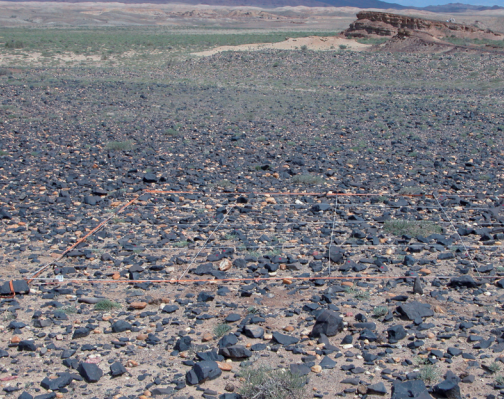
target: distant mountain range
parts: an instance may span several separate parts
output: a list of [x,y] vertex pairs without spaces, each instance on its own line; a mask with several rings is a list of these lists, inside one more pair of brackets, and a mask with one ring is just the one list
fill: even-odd
[[[444,5],[421,7],[404,6],[379,0],[35,0],[36,1],[53,1],[61,3],[72,3],[92,1],[97,2],[118,2],[131,4],[136,3],[149,3],[158,4],[181,3],[191,5],[203,4],[213,6],[226,6],[230,7],[243,6],[270,8],[293,6],[324,7],[347,7],[383,9],[394,9],[398,10],[411,9],[445,13],[454,13],[468,11],[479,11],[504,9],[504,7],[496,6],[491,7],[470,5],[461,3],[452,3]],[[34,1],[34,0],[8,0],[6,1],[17,2]]]

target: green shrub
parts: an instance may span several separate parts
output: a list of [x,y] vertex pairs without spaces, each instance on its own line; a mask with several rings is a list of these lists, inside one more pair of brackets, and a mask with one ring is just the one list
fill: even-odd
[[493,361],[489,366],[487,366],[488,371],[490,371],[492,373],[496,373],[501,370],[501,366],[497,361]]
[[214,327],[213,331],[216,338],[220,338],[229,332],[233,328],[227,324],[219,324]]
[[65,306],[67,307],[62,307],[55,310],[53,311],[55,312],[59,312],[67,314],[75,314],[77,313],[77,309],[75,307],[71,306]]
[[173,128],[169,128],[164,131],[164,134],[167,136],[178,136],[179,134],[177,129]]
[[292,182],[299,184],[309,184],[316,185],[323,184],[325,181],[322,177],[314,176],[307,174],[303,175],[297,175],[292,178]]
[[426,365],[420,369],[419,375],[419,379],[423,380],[425,382],[429,383],[433,383],[437,381],[439,379],[440,375],[439,368],[438,370],[437,366],[430,364]]
[[18,40],[12,40],[5,43],[5,47],[9,49],[19,49],[24,48],[24,44],[22,41]]
[[121,307],[121,304],[111,301],[107,299],[104,299],[95,304],[95,310],[105,311],[109,311]]
[[385,232],[393,234],[397,236],[408,235],[412,237],[423,236],[427,236],[431,234],[438,233],[442,233],[441,227],[431,222],[421,221],[395,220],[389,220],[384,223],[383,229]]
[[373,310],[373,314],[375,317],[379,317],[384,316],[388,313],[388,308],[385,306],[375,306]]
[[369,300],[370,298],[370,294],[368,291],[364,291],[360,290],[355,293],[355,298],[358,300]]
[[256,369],[248,368],[240,371],[239,376],[244,379],[243,386],[238,389],[238,393],[245,399],[304,399],[308,397],[304,387],[306,384],[306,377],[294,374],[290,371],[285,369],[272,369],[268,367],[261,366]]
[[109,142],[106,146],[106,149],[113,150],[118,150],[122,151],[127,150],[131,150],[132,148],[132,141],[121,141],[123,142],[117,141],[111,141],[113,142]]

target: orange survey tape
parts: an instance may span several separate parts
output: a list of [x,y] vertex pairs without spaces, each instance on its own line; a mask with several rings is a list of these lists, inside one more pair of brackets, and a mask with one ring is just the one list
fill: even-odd
[[[62,258],[90,236],[98,231],[114,217],[122,212],[129,206],[135,202],[143,195],[147,193],[154,194],[202,194],[206,195],[221,194],[243,194],[266,195],[289,195],[298,196],[302,195],[336,196],[375,196],[388,195],[395,196],[394,194],[380,193],[357,194],[355,193],[334,193],[330,192],[318,193],[296,192],[230,192],[210,193],[206,194],[200,191],[176,191],[154,190],[145,190],[119,208],[110,216],[98,224],[97,226],[66,249],[56,258],[33,274],[30,278],[25,278],[26,282],[29,284],[43,272]],[[296,280],[315,280],[319,279],[332,280],[381,279],[399,279],[416,278],[406,276],[394,277],[373,276],[369,277],[328,277],[298,278],[286,277],[280,278],[276,277],[260,278],[238,278],[216,279],[191,279],[147,280],[139,282],[168,283],[211,282],[252,281],[285,280],[283,279]],[[140,281],[122,280],[88,280],[70,279],[69,282],[108,282],[115,283],[119,282],[136,283]],[[434,195],[426,194],[402,194],[397,196],[408,197],[424,197],[435,198]],[[0,298],[13,298],[15,294],[13,283],[10,280],[9,285],[12,294],[0,296]],[[464,194],[465,195],[445,193],[439,196],[445,196],[453,195],[461,197],[473,197],[476,195]],[[504,198],[504,196],[498,196],[498,198]],[[480,278],[485,278],[485,276],[480,276]]]
[[[148,283],[167,283],[178,284],[202,282],[212,283],[221,282],[243,282],[250,281],[250,282],[287,280],[298,281],[331,280],[343,280],[350,281],[365,280],[388,279],[416,279],[418,276],[370,276],[356,277],[334,276],[322,276],[320,277],[284,277],[236,278],[192,279],[157,279],[134,280],[120,279],[114,280],[102,279],[66,279],[65,282],[74,283]],[[457,276],[441,275],[430,276],[426,275],[419,276],[431,279],[449,279],[454,278]],[[504,277],[495,275],[492,276],[488,275],[486,276],[479,276],[478,279],[484,279],[499,278],[504,279]],[[51,284],[56,285],[62,283],[58,281],[45,283],[47,285]],[[39,278],[42,280],[54,281],[54,278]]]
[[[234,192],[225,192],[207,193],[200,191],[180,191],[158,190],[144,190],[144,193],[163,194],[200,194],[204,195],[223,194],[231,194],[229,195],[237,194],[272,195],[299,196],[303,195],[318,196],[325,196],[329,197],[338,196],[387,196],[410,197],[421,197],[436,198],[431,194],[400,194],[378,193],[367,193],[363,194],[353,193],[334,193],[329,191],[322,193],[292,192],[256,192],[252,191]],[[448,196],[469,197],[475,197],[474,194],[443,193],[438,195],[441,197]],[[495,196],[498,198],[504,198],[504,194],[500,196]]]
[[9,285],[11,293],[10,295],[0,295],[0,298],[14,298],[15,294],[13,283],[13,282],[11,279],[9,282]]
[[133,199],[126,203],[118,209],[110,216],[97,225],[95,228],[90,231],[84,236],[79,239],[73,244],[70,246],[60,255],[52,261],[44,266],[38,271],[29,278],[26,278],[27,283],[29,284],[37,277],[48,268],[53,265],[76,247],[90,236],[98,231],[105,225],[114,217],[118,214],[122,212],[129,206],[135,202],[144,193],[141,193]]

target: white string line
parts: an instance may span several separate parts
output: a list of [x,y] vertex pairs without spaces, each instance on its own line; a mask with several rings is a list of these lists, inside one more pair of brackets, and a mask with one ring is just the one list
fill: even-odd
[[[403,206],[392,206],[373,204],[368,205],[362,204],[351,204],[339,203],[340,206],[349,206],[365,208],[378,208],[391,209],[396,210],[402,208]],[[301,209],[309,209],[314,206],[318,205],[320,203],[308,204],[284,203],[279,204],[274,204],[262,207],[264,209],[269,208],[273,208],[272,205],[285,206],[301,206],[307,208],[298,208]],[[419,204],[410,204],[403,207],[411,208],[434,209],[438,209],[438,206],[427,206]],[[487,210],[494,207],[461,207],[469,210]],[[184,209],[205,209],[201,206],[180,206],[177,208]],[[154,209],[156,205],[146,205],[144,206],[140,205],[137,207]],[[249,214],[259,211],[253,209],[246,213]],[[279,209],[273,209],[273,211],[282,211]],[[254,204],[242,204],[245,205],[250,205],[254,206]],[[455,205],[450,208],[452,208],[460,205]],[[462,212],[462,210],[456,212]],[[205,212],[210,213],[211,211]]]
[[[234,196],[234,197],[250,195],[257,196],[264,196],[269,195],[273,197],[289,197],[293,196],[298,197],[306,196],[323,198],[321,197],[329,198],[337,196],[342,197],[378,197],[382,196],[418,199],[424,198],[430,195],[426,193],[422,194],[412,194],[386,193],[377,193],[365,194],[347,193],[343,191],[338,191],[334,194],[333,190],[328,190],[322,193],[299,192],[291,193],[282,193],[280,194],[272,192],[257,191],[229,192],[209,192],[201,191],[197,192],[191,191],[183,192],[185,191],[159,190],[163,192],[148,192],[148,194],[152,194],[153,197],[166,197],[174,195],[177,196],[181,194],[198,195],[209,198],[214,195],[221,195]],[[472,198],[476,198],[476,195],[468,195],[464,194],[460,195],[451,193],[440,196],[449,199],[464,198],[462,199]],[[485,195],[488,197],[504,198],[504,196],[494,195]]]
[[197,258],[208,242],[212,237],[212,236],[218,229],[220,225],[227,217],[231,211],[232,209],[236,207],[236,203],[227,209],[226,214],[224,214],[221,220],[217,226],[214,230],[209,236],[206,240],[205,242],[197,253],[194,257],[191,262],[186,269],[179,278],[179,281],[185,275],[192,266]]
[[[98,232],[107,225],[108,222],[115,216],[124,211],[127,206],[133,205],[131,204],[127,205],[127,202],[126,205],[124,205],[112,212],[110,216],[103,221],[98,224],[102,226],[98,229],[100,230],[92,229],[97,231],[94,234]],[[50,266],[52,265],[64,256],[63,253],[62,255],[58,257],[50,262],[46,264],[34,273],[31,273],[32,277],[26,279],[29,281],[33,280],[35,275],[46,269]],[[138,199],[142,194],[141,194],[135,198]]]
[[338,206],[338,197],[337,195],[335,199],[334,216],[332,226],[331,235],[329,244],[328,249],[328,269],[329,277],[331,274],[331,247],[333,242],[333,238],[336,221],[337,212]]
[[[335,222],[339,224],[378,224],[382,224],[385,222],[371,221],[345,221],[338,220],[334,221],[304,222],[296,223],[292,222],[282,223],[276,223],[273,225],[291,226],[300,225],[301,227],[308,226],[327,225],[331,225]],[[265,231],[271,228],[255,228],[251,225],[261,226],[261,223],[250,224],[249,222],[244,222],[242,223],[224,225],[222,229],[242,228],[245,223],[248,227],[257,231]],[[440,221],[432,220],[414,220],[410,222],[442,224],[450,224],[449,220],[444,219]],[[200,225],[202,229],[217,225],[216,223],[208,223],[198,222],[193,226]],[[498,225],[504,227],[504,225],[499,223],[479,223],[475,222],[470,225],[489,226]],[[467,224],[467,221],[455,221],[456,224]],[[179,228],[176,230],[182,230],[187,231],[192,229],[190,228]],[[403,220],[405,219],[389,219],[386,221],[392,221]],[[186,224],[177,224],[181,226]]]
[[[204,247],[207,249],[227,249],[232,248],[238,251],[245,251],[251,249],[255,249],[270,248],[274,249],[285,248],[291,249],[296,247],[313,248],[322,247],[327,244],[315,244],[305,243],[301,244],[285,242],[281,245],[258,245],[240,246],[230,245],[208,246]],[[405,244],[380,244],[376,245],[368,244],[350,244],[339,244],[338,247],[346,247],[351,248],[356,246],[359,247],[367,247],[371,249],[388,247],[404,248],[414,245],[423,245],[423,243]],[[194,250],[196,247],[191,248],[186,246],[186,247],[157,248],[151,247],[146,247],[141,251],[159,251],[182,250]],[[474,250],[490,248],[504,248],[504,246],[496,245],[468,245],[469,249]],[[432,247],[437,244],[424,244],[428,247]],[[105,251],[108,249],[94,249],[98,251]],[[456,247],[458,244],[454,244],[447,247]],[[241,246],[244,250],[240,250]]]
[[[471,254],[470,253],[460,235],[451,221],[450,222],[452,228],[459,238],[461,243],[464,248],[466,252],[468,257],[469,257],[473,266],[473,270],[477,272],[478,276],[482,276],[481,275],[477,270],[476,264],[475,264]],[[437,202],[443,213],[450,219],[443,208],[435,194],[433,193],[434,198]]]
[[[111,284],[116,281],[112,279],[95,279],[73,278],[64,278],[60,281],[58,277],[48,278],[44,278],[38,277],[33,279],[33,281],[37,281],[64,282],[110,282]],[[193,279],[192,282],[213,282],[236,281],[236,279],[241,279],[244,281],[258,282],[256,280],[263,277],[256,276],[251,278],[247,277],[212,279]],[[149,279],[128,280],[128,282],[135,283],[143,283],[147,282],[160,283],[176,283],[181,285],[185,282],[179,283],[182,280],[173,278],[169,279],[157,279],[153,278]],[[350,276],[351,280],[369,280],[371,276],[378,276],[380,279],[383,274],[379,272],[370,272],[372,273],[367,273],[365,277],[357,277],[356,275]],[[446,279],[457,278],[459,275],[436,275],[434,276],[424,276],[430,280],[436,278],[441,279]],[[292,276],[288,279],[299,279],[308,281],[318,279],[318,276],[312,277],[298,277]],[[498,275],[482,275],[481,278],[498,278]],[[345,276],[342,274],[330,280],[344,280]],[[398,276],[397,279],[408,278],[413,279],[417,277],[404,275],[402,276]],[[127,280],[117,279],[117,284],[123,283]],[[272,277],[272,280],[280,280],[285,277]]]

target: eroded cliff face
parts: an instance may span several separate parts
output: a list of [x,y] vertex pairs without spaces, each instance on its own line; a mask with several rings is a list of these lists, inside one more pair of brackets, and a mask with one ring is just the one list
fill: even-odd
[[367,11],[362,11],[357,14],[357,20],[350,24],[349,28],[343,32],[343,36],[356,38],[369,37],[392,37],[397,35],[406,31],[423,32],[438,38],[453,36],[464,38],[490,39],[497,40],[504,39],[504,35],[493,32],[489,30],[483,30],[477,27],[449,22],[436,21],[388,13]]

